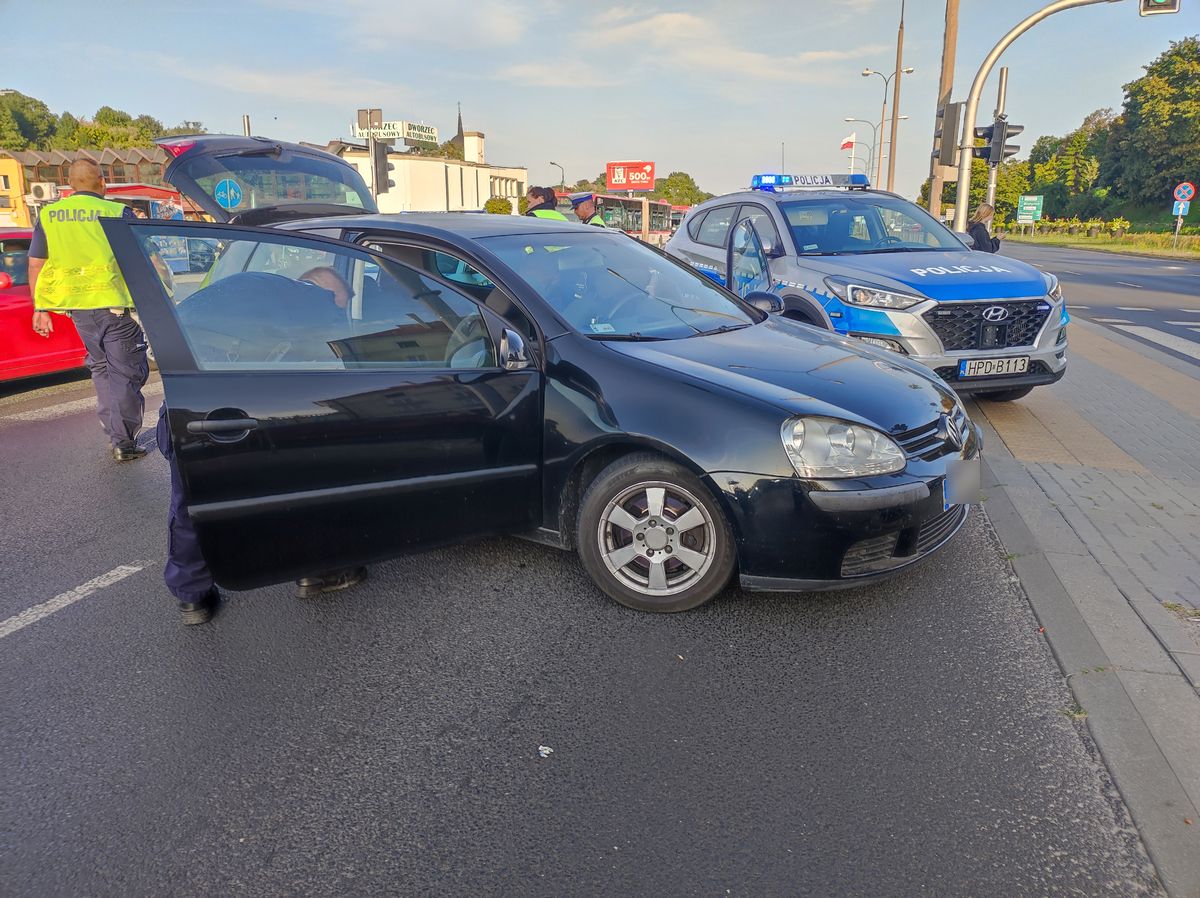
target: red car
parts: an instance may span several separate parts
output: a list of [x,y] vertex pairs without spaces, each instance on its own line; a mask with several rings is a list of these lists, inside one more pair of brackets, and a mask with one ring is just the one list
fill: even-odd
[[53,315],[53,331],[48,338],[41,337],[32,330],[33,303],[28,284],[28,251],[32,234],[30,229],[0,228],[0,382],[77,368],[84,364],[86,351],[71,319],[64,315]]

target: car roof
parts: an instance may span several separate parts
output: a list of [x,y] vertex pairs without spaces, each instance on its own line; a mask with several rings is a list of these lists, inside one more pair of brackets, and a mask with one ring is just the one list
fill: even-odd
[[755,201],[761,203],[779,202],[813,199],[840,199],[849,196],[853,197],[858,195],[881,196],[905,200],[905,198],[890,191],[874,189],[835,189],[814,189],[771,191],[748,189],[712,198],[693,208],[692,210],[725,204],[731,201]]
[[604,232],[600,229],[583,224],[528,216],[502,215],[457,212],[441,213],[425,212],[334,216],[323,218],[311,218],[280,223],[277,227],[292,230],[313,230],[327,227],[345,230],[368,229],[397,230],[413,230],[429,233],[441,232],[473,239],[498,236],[580,231],[595,234]]

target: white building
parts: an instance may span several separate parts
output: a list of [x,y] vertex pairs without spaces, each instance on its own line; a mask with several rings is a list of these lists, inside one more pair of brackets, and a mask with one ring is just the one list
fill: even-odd
[[[395,152],[388,154],[393,167],[390,176],[395,185],[378,197],[379,211],[385,213],[416,211],[480,211],[488,199],[496,197],[509,199],[515,215],[519,198],[525,195],[528,184],[527,168],[488,165],[485,160],[484,134],[476,131],[460,132],[454,140],[461,138],[464,161]],[[366,145],[337,140],[324,148],[342,158],[357,169],[369,186],[373,187],[373,173]]]

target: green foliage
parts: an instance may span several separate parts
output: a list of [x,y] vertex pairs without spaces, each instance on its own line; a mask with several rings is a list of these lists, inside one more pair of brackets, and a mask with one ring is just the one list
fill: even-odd
[[464,158],[462,146],[452,140],[448,140],[437,146],[415,146],[408,150],[409,155],[413,155],[462,161]]
[[512,202],[506,198],[500,197],[493,197],[486,201],[483,208],[486,213],[507,215],[512,213]]
[[128,113],[106,105],[98,109],[91,120],[80,119],[66,111],[56,117],[42,101],[17,93],[0,95],[0,148],[12,150],[86,149],[150,147],[154,138],[181,133],[201,133],[205,130],[200,122],[185,123],[173,128],[164,128],[160,120],[148,115],[132,116]]
[[714,196],[700,189],[690,174],[683,172],[672,172],[665,178],[656,179],[656,187],[649,195],[651,199],[666,200],[676,205],[695,205]]
[[17,92],[0,95],[0,110],[8,114],[0,116],[0,148],[20,150],[45,148],[55,129],[56,119],[44,102]]

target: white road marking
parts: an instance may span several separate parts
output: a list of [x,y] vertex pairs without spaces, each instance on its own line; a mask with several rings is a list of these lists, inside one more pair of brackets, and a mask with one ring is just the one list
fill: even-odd
[[[97,398],[93,395],[86,398],[35,409],[0,416],[0,421],[36,421],[49,420],[88,410],[95,410]],[[162,382],[148,383],[142,390],[144,397],[162,396],[163,392]]]
[[1118,326],[1118,329],[1158,344],[1190,357],[1200,360],[1200,343],[1149,327],[1134,325]]
[[1123,311],[1152,311],[1152,309],[1147,307],[1117,307],[1118,310]]
[[1109,324],[1127,324],[1131,323],[1127,319],[1111,318],[1104,318],[1097,317],[1090,319],[1094,322]]
[[1180,313],[1200,314],[1200,309],[1179,309]]
[[1190,327],[1200,324],[1200,323],[1194,320],[1176,321],[1167,320],[1164,323],[1171,325]]
[[1142,289],[1142,285],[1126,282],[1115,282],[1119,285],[1136,288],[1138,289]]
[[139,561],[126,565],[122,565],[50,600],[34,606],[0,623],[0,638],[3,638],[77,602],[101,589],[114,584],[142,570],[151,563],[147,561]]
[[1086,305],[1067,304],[1067,309],[1086,309],[1090,307]]

